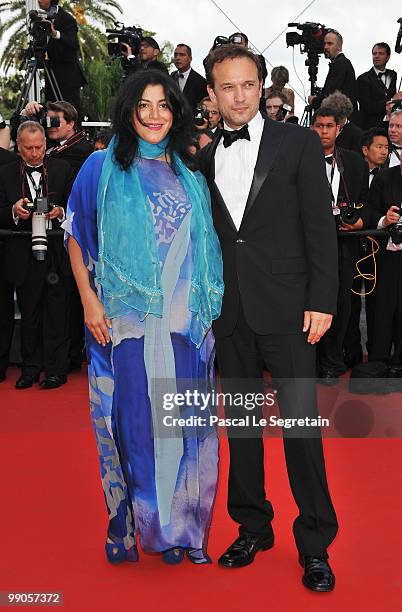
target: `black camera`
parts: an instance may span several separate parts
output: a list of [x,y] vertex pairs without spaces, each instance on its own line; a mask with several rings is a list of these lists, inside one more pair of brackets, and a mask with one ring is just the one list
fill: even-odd
[[213,44],[212,49],[229,44],[241,44],[244,42],[243,37],[239,34],[232,34],[231,36],[227,37],[220,35],[216,37]]
[[288,47],[291,46],[301,45],[301,53],[313,53],[322,54],[324,51],[324,40],[325,36],[328,32],[328,29],[322,24],[311,22],[307,22],[303,24],[295,23],[289,23],[288,27],[295,27],[301,31],[301,35],[297,32],[288,32],[286,35],[286,43]]
[[393,243],[393,244],[398,245],[402,244],[402,209],[401,207],[397,213],[401,216],[398,222],[393,225],[390,229],[390,236]]
[[276,114],[276,120],[280,122],[284,121],[288,114],[291,112],[292,108],[289,104],[284,103],[281,106],[278,110]]
[[209,118],[209,111],[205,108],[202,106],[198,105],[195,110],[194,113],[194,124],[199,127],[203,126],[206,121],[208,122]]
[[338,204],[340,212],[340,220],[347,224],[352,225],[356,223],[359,220],[360,216],[359,210],[353,202],[342,202]]
[[48,117],[47,111],[45,107],[42,107],[39,112],[34,115],[20,115],[19,118],[20,123],[28,121],[34,121],[40,124],[45,130],[51,128],[55,128],[60,127],[60,119],[58,116],[54,117]]
[[28,202],[22,206],[24,209],[31,213],[45,214],[48,213],[53,206],[49,202],[47,197],[38,197],[32,202]]
[[123,53],[126,49],[123,45],[127,45],[132,49],[132,53],[134,56],[138,55],[141,41],[143,37],[143,30],[134,26],[126,27],[122,22],[115,22],[115,29],[106,29],[108,44],[108,54],[112,57],[122,57]]
[[51,24],[50,22],[54,20],[57,14],[57,2],[51,5],[48,11],[36,10],[32,10],[28,12],[29,22],[29,33],[31,37],[34,51],[40,51],[45,49],[47,45],[48,39],[51,33]]

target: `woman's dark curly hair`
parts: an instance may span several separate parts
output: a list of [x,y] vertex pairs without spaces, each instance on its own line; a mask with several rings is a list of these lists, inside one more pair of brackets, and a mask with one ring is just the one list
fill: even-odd
[[139,70],[127,79],[120,88],[115,105],[113,123],[113,132],[116,136],[115,155],[116,160],[123,170],[127,170],[136,158],[138,147],[138,137],[134,127],[132,116],[135,112],[139,120],[138,107],[146,87],[150,85],[161,85],[164,91],[166,102],[173,115],[173,121],[170,133],[170,139],[166,154],[170,156],[174,168],[172,153],[176,152],[185,164],[190,168],[194,168],[194,162],[189,151],[192,141],[193,116],[189,104],[177,84],[170,76],[159,70]]

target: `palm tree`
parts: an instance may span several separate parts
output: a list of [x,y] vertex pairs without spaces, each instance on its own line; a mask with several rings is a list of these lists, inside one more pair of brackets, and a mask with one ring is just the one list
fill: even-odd
[[[114,11],[122,14],[122,9],[116,0],[70,0],[60,0],[59,4],[76,18],[79,28],[79,37],[81,60],[100,59],[105,56],[107,48],[107,39],[101,30],[113,27],[116,17]],[[7,33],[10,37],[0,60],[0,66],[7,72],[10,67],[17,67],[20,62],[21,50],[27,47],[26,7],[25,0],[0,0],[0,16],[5,13],[6,19],[0,23],[0,39]]]

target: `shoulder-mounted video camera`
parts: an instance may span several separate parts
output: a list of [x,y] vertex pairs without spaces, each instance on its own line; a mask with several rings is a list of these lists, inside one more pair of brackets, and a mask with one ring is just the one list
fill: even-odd
[[138,55],[141,41],[143,37],[143,30],[134,26],[127,27],[121,22],[115,22],[115,29],[106,29],[108,44],[108,55],[112,57],[121,57],[123,52],[126,50],[123,44],[128,45],[132,50],[133,55]]

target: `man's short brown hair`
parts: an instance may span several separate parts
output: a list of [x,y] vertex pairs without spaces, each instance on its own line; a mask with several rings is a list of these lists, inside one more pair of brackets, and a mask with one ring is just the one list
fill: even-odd
[[55,102],[47,102],[46,106],[48,111],[62,112],[64,116],[65,121],[69,123],[73,121],[76,127],[78,119],[78,115],[77,111],[73,105],[68,102],[64,101],[57,101]]
[[256,66],[258,74],[258,78],[261,83],[262,79],[262,73],[261,64],[258,56],[254,52],[247,48],[237,45],[228,44],[218,47],[209,54],[206,64],[206,73],[208,85],[213,88],[214,84],[213,75],[213,69],[215,65],[222,62],[227,59],[246,58],[253,62]]

